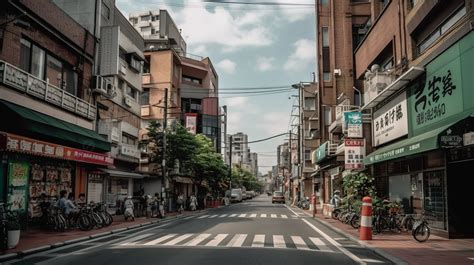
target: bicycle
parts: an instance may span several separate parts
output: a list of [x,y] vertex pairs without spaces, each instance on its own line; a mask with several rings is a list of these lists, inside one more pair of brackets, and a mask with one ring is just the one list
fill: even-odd
[[8,239],[7,220],[7,211],[4,203],[0,203],[0,250],[4,250],[8,249]]
[[413,227],[412,234],[415,240],[421,243],[427,241],[429,238],[431,229],[427,221],[426,221],[424,213],[423,213],[420,219],[415,221],[413,225]]

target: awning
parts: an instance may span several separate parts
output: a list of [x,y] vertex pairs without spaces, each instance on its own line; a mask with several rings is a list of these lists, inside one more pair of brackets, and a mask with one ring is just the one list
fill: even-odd
[[368,155],[364,160],[364,164],[367,165],[393,159],[416,154],[433,150],[438,148],[438,135],[451,125],[448,125],[416,136],[395,143],[377,150]]
[[176,176],[174,179],[176,182],[180,183],[189,184],[193,184],[193,182],[191,178],[185,177]]
[[111,149],[111,145],[104,137],[93,131],[79,126],[41,113],[6,101],[0,100],[0,112],[2,115],[2,121],[0,124],[0,129],[9,132],[19,133],[26,136],[46,141],[53,141],[56,143],[96,152],[109,152]]
[[99,169],[102,171],[108,174],[113,177],[117,177],[130,178],[141,179],[145,177],[141,174],[136,174],[138,173],[124,171],[107,169]]
[[389,97],[400,89],[425,72],[424,68],[414,66],[409,69],[398,78],[381,91],[377,96],[363,106],[361,107],[361,111],[363,110],[372,108]]

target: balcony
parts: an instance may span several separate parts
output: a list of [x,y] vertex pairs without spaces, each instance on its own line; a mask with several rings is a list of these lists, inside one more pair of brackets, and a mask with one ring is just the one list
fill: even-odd
[[16,89],[21,92],[28,94],[44,101],[57,106],[65,110],[76,114],[90,120],[95,120],[97,111],[97,107],[82,99],[68,92],[34,76],[4,61],[0,61],[0,83]]
[[339,105],[337,106],[336,107],[336,118],[331,124],[329,127],[329,132],[333,133],[337,132],[340,133],[344,132],[342,130],[342,124],[344,112],[351,111],[358,111],[359,109],[359,107],[358,106],[348,105]]
[[339,155],[344,154],[345,148],[345,146],[344,141],[341,141],[341,143],[334,143],[336,146],[337,144],[336,153],[334,154]]

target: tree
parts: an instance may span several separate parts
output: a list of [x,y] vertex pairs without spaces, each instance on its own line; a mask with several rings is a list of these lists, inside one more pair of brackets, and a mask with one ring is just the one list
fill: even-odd
[[255,176],[252,173],[245,169],[240,167],[233,167],[232,172],[232,180],[233,186],[241,187],[245,187],[246,190],[259,190],[263,187],[263,183],[259,182]]

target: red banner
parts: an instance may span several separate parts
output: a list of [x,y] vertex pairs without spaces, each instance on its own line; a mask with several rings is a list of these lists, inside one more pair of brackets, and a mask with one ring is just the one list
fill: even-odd
[[33,139],[8,133],[9,134],[0,134],[0,150],[5,150],[17,152],[22,152],[35,155],[44,156],[60,159],[73,160],[73,161],[103,165],[113,165],[113,159],[106,154],[97,153],[63,146]]

